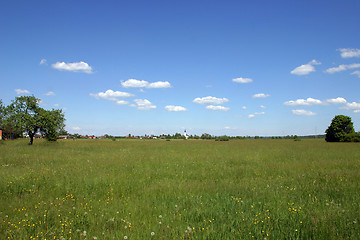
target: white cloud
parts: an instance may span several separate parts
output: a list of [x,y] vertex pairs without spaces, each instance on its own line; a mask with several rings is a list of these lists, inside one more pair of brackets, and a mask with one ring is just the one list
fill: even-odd
[[121,85],[126,88],[135,87],[145,87],[149,84],[148,82],[144,80],[128,79],[127,81],[123,82],[121,82]]
[[167,111],[176,112],[180,112],[187,111],[187,110],[186,108],[181,106],[180,106],[169,105],[165,106],[165,108]]
[[250,114],[249,113],[248,118],[253,118],[257,115],[263,115],[266,113],[264,112],[256,112],[252,114]]
[[221,104],[225,103],[229,101],[229,99],[225,98],[218,98],[210,96],[206,96],[208,97],[199,98],[195,98],[193,101],[194,103],[201,104]]
[[341,57],[344,58],[360,57],[360,49],[343,48],[339,49],[336,49],[341,52]]
[[81,130],[81,128],[77,126],[73,126],[75,127],[72,127],[72,129],[77,131],[80,130]]
[[340,65],[337,67],[330,68],[324,71],[327,73],[333,74],[334,73],[347,70],[350,69],[360,68],[360,63],[353,63],[355,64],[350,64],[346,65],[344,64]]
[[301,109],[297,109],[299,110],[292,110],[292,113],[295,115],[300,115],[311,116],[316,115],[316,113],[309,111]]
[[251,97],[256,98],[265,98],[271,96],[269,94],[259,93],[257,94],[255,94]]
[[135,107],[140,110],[146,110],[155,109],[156,107],[156,106],[152,104],[149,100],[145,99],[136,99],[133,101],[137,104],[135,105],[130,105],[134,107]]
[[244,110],[248,108],[245,106],[243,106],[242,109],[244,109]]
[[231,129],[231,127],[227,126],[225,127],[223,128],[225,129]]
[[338,98],[330,99],[329,99],[325,101],[331,104],[343,104],[347,103],[347,100],[341,97],[336,97]]
[[54,69],[67,71],[78,72],[83,72],[89,74],[93,73],[92,71],[92,67],[87,64],[86,62],[81,61],[79,62],[70,63],[60,62],[56,62],[56,63],[51,65]]
[[306,64],[304,64],[296,68],[290,72],[291,74],[300,75],[307,75],[311,73],[316,71],[314,65],[318,65],[322,63],[316,60],[313,60]]
[[15,89],[16,94],[18,95],[31,94],[31,92],[27,90],[23,89]]
[[134,96],[134,95],[130,93],[117,91],[114,91],[110,89],[105,92],[101,92],[94,94],[95,93],[90,93],[90,96],[94,97],[98,99],[101,98],[101,99],[105,99],[115,101],[119,100],[116,98],[130,97]]
[[151,83],[148,83],[150,82],[143,80],[129,79],[126,81],[121,82],[121,85],[126,88],[170,88],[171,86],[171,84],[167,81],[159,81]]
[[216,105],[209,105],[205,107],[207,108],[206,109],[217,111],[228,111],[230,108],[218,105],[214,106]]
[[334,73],[347,70],[347,69],[346,65],[342,64],[344,65],[340,65],[337,67],[330,68],[324,71],[327,73],[333,74]]
[[295,101],[291,101],[293,100],[284,103],[284,105],[291,106],[304,106],[317,105],[322,104],[324,103],[320,100],[312,98],[309,98],[305,99],[298,99]]
[[125,105],[129,104],[129,102],[124,100],[116,100],[116,102],[115,100],[116,104],[121,105]]
[[45,95],[48,96],[55,96],[55,93],[52,91],[47,92]]
[[260,105],[260,108],[265,109],[266,107],[264,105]]
[[355,112],[359,112],[360,110],[360,103],[354,102],[350,103],[345,103],[347,104],[343,107],[341,108],[344,109],[349,110],[353,110]]
[[157,81],[159,82],[150,83],[145,87],[149,88],[170,88],[171,86],[171,84],[167,81]]
[[256,112],[253,114],[258,115],[264,115],[266,113],[264,112]]
[[359,71],[354,71],[354,72],[350,74],[354,75],[357,75],[360,79],[360,71],[358,70]]
[[233,82],[240,83],[250,83],[254,81],[250,78],[243,78],[242,77],[238,78],[232,79]]
[[41,59],[40,64],[40,65],[44,65],[47,64],[47,60],[45,59]]
[[54,104],[55,107],[59,107],[61,105],[57,104]]

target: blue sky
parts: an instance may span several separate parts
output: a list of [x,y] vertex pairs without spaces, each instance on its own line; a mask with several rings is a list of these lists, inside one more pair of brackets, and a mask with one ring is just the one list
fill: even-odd
[[41,105],[45,108],[64,109],[67,130],[72,133],[101,135],[106,134],[117,135],[172,134],[186,130],[190,134],[209,133],[215,135],[292,135],[323,134],[335,115],[343,114],[352,117],[356,131],[360,131],[360,30],[360,2],[351,0],[335,1],[160,1],[14,1],[1,1],[0,8],[0,97],[6,105],[19,95],[34,95],[42,100]]

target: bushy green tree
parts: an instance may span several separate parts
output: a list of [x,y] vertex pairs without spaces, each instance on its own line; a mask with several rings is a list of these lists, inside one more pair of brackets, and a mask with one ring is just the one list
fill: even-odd
[[343,141],[346,142],[360,142],[360,134],[358,133],[354,133],[356,132],[347,134],[346,135]]
[[224,135],[223,136],[217,137],[216,137],[215,141],[229,141],[230,138],[228,136]]
[[201,139],[212,139],[212,136],[211,135],[207,133],[203,133],[201,136]]
[[65,125],[64,124],[65,119],[62,110],[45,110],[38,105],[40,100],[32,96],[22,96],[16,98],[12,103],[5,108],[4,113],[5,113],[2,119],[3,126],[5,129],[10,128],[19,133],[27,133],[30,138],[30,145],[32,145],[35,134],[39,132],[39,131],[45,134],[47,140],[52,141],[56,141],[59,131],[63,129]]
[[332,120],[332,121],[330,125],[325,132],[326,132],[326,135],[325,140],[328,142],[342,142],[346,140],[346,135],[355,133],[351,119],[349,116],[340,115],[336,115]]

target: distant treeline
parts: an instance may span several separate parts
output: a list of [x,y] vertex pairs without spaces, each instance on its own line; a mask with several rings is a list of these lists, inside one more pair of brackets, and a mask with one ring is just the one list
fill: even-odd
[[[315,135],[299,136],[295,135],[279,136],[226,136],[228,135],[217,136],[206,133],[205,133],[200,136],[198,135],[188,135],[187,139],[203,139],[212,140],[227,141],[231,139],[240,139],[244,140],[249,139],[313,139],[320,138],[324,139],[326,135]],[[158,135],[151,135],[137,136],[130,134],[126,136],[113,136],[106,134],[102,137],[100,138],[117,139],[186,139],[187,138],[185,136],[179,133],[176,133],[172,135],[169,134],[165,135],[166,134]]]

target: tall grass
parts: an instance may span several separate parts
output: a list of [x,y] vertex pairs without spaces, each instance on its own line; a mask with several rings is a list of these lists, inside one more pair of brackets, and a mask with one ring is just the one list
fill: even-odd
[[0,239],[283,239],[360,239],[359,217],[360,207],[360,156],[359,143],[327,143],[323,140],[305,140],[298,142],[287,140],[240,140],[225,142],[198,140],[165,141],[159,140],[127,140],[119,141],[95,140],[64,140],[54,143],[49,143],[39,140],[29,147],[23,139],[0,144]]

